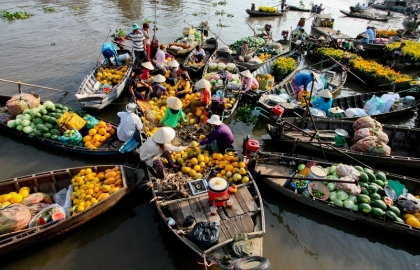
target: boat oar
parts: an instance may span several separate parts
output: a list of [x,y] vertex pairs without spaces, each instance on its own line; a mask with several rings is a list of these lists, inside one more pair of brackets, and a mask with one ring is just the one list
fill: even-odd
[[348,72],[350,73],[363,83],[367,86],[371,86],[369,85],[356,75],[352,72],[349,70],[351,69],[349,69],[341,63],[334,59],[333,57],[329,56],[328,57],[336,63],[338,64]]
[[19,86],[19,92],[22,93],[21,86],[22,85],[34,87],[40,88],[44,89],[58,91],[67,93],[65,94],[66,96],[69,92],[67,91],[54,88],[42,86],[32,84],[24,83],[23,83],[19,81],[18,82],[4,79],[0,79],[0,81],[10,83],[18,84]]

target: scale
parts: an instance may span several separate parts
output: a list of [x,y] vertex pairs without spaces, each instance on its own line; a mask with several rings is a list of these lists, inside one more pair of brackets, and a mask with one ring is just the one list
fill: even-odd
[[201,194],[207,192],[208,184],[206,180],[207,179],[197,179],[199,180],[194,180],[189,182],[188,184],[191,191],[192,195],[196,195]]

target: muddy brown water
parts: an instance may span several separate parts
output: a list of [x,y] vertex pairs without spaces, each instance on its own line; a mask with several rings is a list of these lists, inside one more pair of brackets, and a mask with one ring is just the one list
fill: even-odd
[[[94,66],[99,57],[101,46],[111,29],[123,28],[127,32],[133,22],[141,23],[143,18],[154,19],[155,7],[149,1],[107,0],[89,0],[23,1],[2,0],[0,10],[15,11],[21,10],[36,14],[29,19],[10,21],[0,18],[0,78],[58,88],[70,92],[65,96],[57,92],[24,87],[24,91],[33,91],[41,95],[43,100],[57,101],[73,107],[80,108],[74,96],[82,80]],[[135,189],[112,209],[89,223],[64,235],[2,257],[0,269],[205,269],[196,262],[201,260],[174,238],[160,220],[154,207],[149,202],[151,193]],[[270,259],[273,269],[419,269],[420,259],[418,241],[366,227],[315,211],[282,197],[261,183],[260,188],[264,199],[267,229],[264,241],[264,255]],[[308,17],[309,13],[289,12],[286,16],[278,18],[250,18],[245,12],[253,1],[227,0],[227,4],[214,7],[211,0],[191,1],[170,0],[159,3],[157,11],[158,42],[167,43],[180,35],[184,27],[188,27],[184,20],[195,25],[204,20],[208,21],[212,31],[221,37],[220,45],[229,44],[252,33],[247,23],[258,28],[269,22],[274,28],[274,37],[280,37],[281,31],[295,27],[300,16]],[[91,158],[54,151],[17,140],[0,133],[0,180],[27,174],[69,167],[122,163],[129,166],[136,166],[137,159],[116,160],[111,158]],[[373,22],[343,17],[338,10],[347,8],[358,1],[323,1],[327,13],[332,13],[336,20],[335,28],[353,36],[364,30],[368,24],[381,29],[401,27],[402,15],[396,13],[397,18],[391,19],[389,23]],[[227,121],[235,135],[235,147],[239,148],[244,137],[248,134],[259,140],[266,137],[263,120],[257,125],[246,125],[233,119]],[[370,91],[356,80],[349,78],[341,95]],[[121,104],[116,104],[95,115],[115,122],[117,112],[125,107]],[[417,112],[387,121],[416,127]],[[17,86],[0,82],[0,95],[16,94]],[[127,103],[129,95],[123,94],[115,103]],[[55,13],[44,13],[44,6],[54,6]],[[278,5],[278,1],[265,1],[255,5]],[[215,11],[225,10],[225,16],[216,16]],[[419,77],[419,71],[409,70],[411,75]],[[289,0],[290,4],[299,5],[297,0]],[[193,12],[206,12],[195,17]],[[229,27],[216,27],[219,22]],[[234,14],[229,19],[226,14]]]

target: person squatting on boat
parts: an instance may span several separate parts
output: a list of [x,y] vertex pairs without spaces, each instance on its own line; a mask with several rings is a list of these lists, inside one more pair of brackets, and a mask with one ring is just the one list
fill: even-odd
[[176,83],[176,81],[179,64],[175,59],[172,59],[168,64],[170,72],[169,77],[167,79],[168,83],[172,85],[175,85]]
[[197,107],[201,107],[201,106],[206,108],[210,105],[211,101],[211,84],[208,80],[202,79],[195,83],[196,88],[198,89],[202,89],[201,98],[196,100],[192,101],[190,105],[190,112],[194,114],[195,114],[196,110]]
[[201,45],[196,45],[195,50],[194,48],[192,55],[192,59],[196,62],[194,63],[199,63],[204,61],[205,57],[205,51],[199,46]]
[[117,66],[119,66],[122,64],[119,59],[118,54],[116,50],[115,45],[111,42],[104,42],[102,46],[102,55],[104,56],[105,62],[107,66],[112,66],[113,64],[111,60],[111,59],[113,56],[116,63]]
[[166,158],[169,168],[180,168],[174,162],[169,151],[179,152],[188,148],[183,146],[178,147],[171,145],[170,142],[174,139],[175,135],[175,130],[169,127],[161,127],[153,136],[148,138],[144,144],[135,152],[139,152],[140,160],[148,166],[153,168],[156,172],[159,178],[165,178],[166,174],[164,170],[164,166],[163,162],[161,158]]
[[177,83],[175,87],[176,95],[178,98],[182,98],[185,97],[186,94],[191,94],[192,92],[191,84],[186,75],[185,74],[181,74],[181,76]]
[[321,90],[323,91],[318,92],[315,98],[312,103],[312,107],[316,108],[323,111],[327,114],[328,114],[330,107],[331,109],[333,98],[332,100],[332,95],[328,89]]
[[170,109],[167,109],[164,116],[161,121],[160,121],[158,126],[165,126],[174,128],[177,127],[180,118],[185,124],[187,121],[184,114],[182,110],[182,103],[180,99],[176,97],[169,97],[167,100],[167,104],[169,108]]
[[130,40],[133,42],[133,49],[135,58],[135,62],[134,64],[137,68],[140,67],[141,63],[149,61],[149,60],[145,51],[145,49],[147,45],[145,36],[139,31],[139,26],[135,22],[132,26],[131,30],[132,32],[128,34],[125,38],[125,39]]
[[258,82],[253,76],[249,70],[245,70],[241,72],[242,78],[241,87],[240,85],[240,90],[242,90],[245,92],[249,91],[250,90],[258,90],[259,86],[259,84]]
[[118,112],[117,115],[119,118],[119,124],[117,128],[117,136],[119,140],[125,142],[129,140],[137,130],[140,134],[141,130],[143,127],[143,125],[140,118],[136,113],[137,104],[133,103],[130,103],[126,105],[126,112]]
[[306,90],[310,82],[313,82],[311,81],[315,80],[315,76],[313,72],[312,73],[306,72],[301,72],[293,76],[293,78],[292,81],[295,93],[295,97],[298,99],[300,97],[299,95],[302,88]]
[[[143,74],[140,69],[136,69],[134,70],[133,71],[133,76],[130,77],[128,81],[128,88],[130,93],[135,101],[138,99],[145,100],[147,100],[147,95],[151,92],[152,88],[147,82],[141,79],[141,75]],[[146,92],[144,97],[141,93],[142,92]],[[142,84],[139,88],[138,84]]]
[[212,115],[210,119],[206,122],[211,125],[213,129],[206,137],[204,140],[200,141],[200,145],[207,145],[210,151],[224,153],[227,148],[233,148],[232,144],[234,141],[233,134],[229,127],[221,121],[219,115]]
[[248,42],[244,41],[242,46],[238,48],[237,53],[238,58],[239,62],[247,62],[252,59],[251,55],[248,55],[249,48],[248,46]]
[[160,98],[166,91],[167,93],[167,88],[162,85],[161,83],[166,81],[166,78],[160,74],[159,74],[153,77],[152,92],[150,93],[150,97],[155,97]]

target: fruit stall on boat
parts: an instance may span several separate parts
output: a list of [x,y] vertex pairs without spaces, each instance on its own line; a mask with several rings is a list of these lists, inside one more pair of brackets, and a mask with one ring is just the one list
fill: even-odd
[[171,42],[169,42],[169,46],[166,48],[167,52],[175,56],[180,56],[185,55],[189,53],[194,49],[197,44],[201,44],[202,40],[202,37],[200,31],[196,31],[196,29],[192,28],[184,28],[183,31],[183,35],[175,40]]
[[127,81],[131,75],[134,62],[134,58],[132,54],[129,50],[117,50],[118,55],[120,60],[123,64],[123,66],[115,66],[105,67],[105,59],[89,73],[82,82],[76,94],[76,98],[80,102],[83,109],[100,110],[104,108],[119,97],[123,90]]
[[242,46],[244,42],[248,42],[248,52],[247,57],[250,57],[249,64],[254,63],[254,62],[259,63],[261,62],[259,58],[257,57],[252,58],[255,52],[263,47],[267,44],[267,40],[262,36],[248,36],[250,37],[245,37],[238,40],[231,44],[229,47],[232,52],[231,53],[240,69],[247,69],[248,66],[244,66],[245,62],[238,61],[237,50]]
[[0,181],[0,200],[1,204],[0,215],[0,254],[2,255],[60,235],[78,227],[105,212],[123,198],[135,185],[134,174],[126,172],[124,167],[119,165],[99,165],[86,168],[82,167],[57,170],[38,173]]
[[[83,114],[61,104],[48,101],[39,104],[39,95],[21,93],[12,97],[6,96],[0,96],[0,103],[3,109],[0,113],[0,131],[9,134],[15,138],[20,138],[25,141],[63,151],[80,154],[101,156],[120,155],[119,149],[124,143],[118,140],[116,133],[117,126],[107,121],[99,119],[87,114]],[[142,140],[146,139],[146,135],[142,133]]]
[[315,14],[312,22],[311,29],[313,34],[317,36],[322,36],[326,38],[328,37],[331,39],[338,41],[342,41],[354,39],[351,37],[343,33],[339,30],[337,30],[333,29],[335,20],[331,15],[325,14]]
[[[382,125],[368,116],[359,119],[355,122],[346,120],[318,118],[314,118],[314,122],[321,140],[327,144],[322,144],[322,149],[313,136],[315,133],[313,124],[308,116],[306,119],[293,117],[279,119],[277,126],[267,126],[267,131],[273,141],[281,141],[289,144],[294,148],[319,157],[323,157],[324,152],[328,160],[336,160],[340,159],[350,162],[349,156],[358,160],[373,167],[396,172],[407,171],[411,176],[410,169],[418,167],[420,164],[418,144],[420,143],[420,129],[394,125]],[[328,145],[331,145],[343,152],[348,156],[345,156]],[[337,135],[337,129],[341,135]]]
[[[251,264],[259,266],[263,269],[269,269],[269,261],[263,257],[263,236],[265,232],[264,206],[258,189],[252,177],[245,168],[245,164],[234,150],[227,149],[226,154],[218,153],[211,154],[199,148],[197,141],[192,141],[189,148],[182,152],[172,153],[172,157],[181,168],[177,169],[167,169],[165,179],[158,178],[153,169],[149,168],[150,181],[148,185],[152,188],[154,202],[163,221],[168,224],[168,228],[176,238],[209,263],[217,265],[223,269],[231,269],[235,265],[244,267]],[[205,239],[200,237],[202,230],[207,230],[210,236]],[[189,142],[192,138],[186,134],[185,138]],[[226,260],[226,256],[230,256],[232,260]],[[245,244],[242,248],[240,243]]]
[[196,64],[192,57],[193,51],[187,56],[184,62],[184,66],[190,71],[195,72],[197,72],[203,68],[207,62],[216,51],[217,51],[218,47],[218,43],[216,39],[215,38],[205,39],[204,45],[201,45],[201,49],[205,51],[205,55],[204,59],[200,62]]
[[[248,167],[258,181],[262,181],[282,194],[296,201],[324,212],[349,220],[411,237],[420,237],[420,202],[419,198],[420,180],[381,171],[365,166],[354,166],[313,159],[309,157],[276,153],[260,152],[250,160]],[[403,194],[405,188],[408,193]]]
[[248,9],[245,10],[248,15],[252,17],[265,17],[278,16],[282,16],[286,14],[289,9],[288,5],[287,7],[286,5],[283,11],[280,10],[280,12],[277,8],[268,6],[260,6],[259,5],[258,10],[254,10]]

